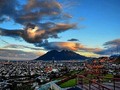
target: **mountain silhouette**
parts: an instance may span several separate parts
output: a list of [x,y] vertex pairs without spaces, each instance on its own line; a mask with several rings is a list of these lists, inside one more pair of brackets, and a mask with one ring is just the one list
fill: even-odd
[[120,54],[115,54],[117,55],[111,55],[110,58],[115,58],[115,60],[116,58],[115,63],[120,64]]
[[115,62],[119,64],[120,64],[120,55],[119,55],[116,60]]
[[120,54],[113,54],[115,55],[111,55],[110,58],[115,58],[120,57]]
[[89,58],[84,56],[83,56],[76,53],[72,51],[64,50],[60,51],[54,50],[50,50],[52,51],[49,51],[45,54],[37,58],[36,60],[84,60]]

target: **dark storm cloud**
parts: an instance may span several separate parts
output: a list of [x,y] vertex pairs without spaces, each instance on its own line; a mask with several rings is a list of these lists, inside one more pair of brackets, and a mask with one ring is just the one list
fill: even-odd
[[114,39],[116,40],[109,41],[104,44],[106,46],[120,46],[120,39]]
[[14,17],[16,14],[16,7],[18,4],[17,0],[0,0],[0,17],[1,19],[4,15],[7,16]]
[[[41,8],[48,9],[48,10],[52,10],[53,12],[52,8],[53,9],[55,10],[55,8],[58,9],[58,10],[55,11],[59,11],[60,8],[61,9],[62,8],[60,4],[54,0],[29,0],[27,5],[24,6],[25,10],[28,11],[32,9],[39,8],[37,9]],[[47,10],[43,10],[41,11],[45,11]]]
[[105,47],[105,49],[95,53],[105,55],[117,54],[120,54],[120,39],[116,39],[111,41],[106,42],[103,44]]
[[29,23],[29,22],[34,23],[38,23],[42,18],[47,16],[52,17],[52,16],[56,17],[61,14],[61,8],[62,8],[60,4],[57,1],[53,0],[27,0],[27,4],[23,5],[18,4],[17,0],[0,0],[0,21],[4,21],[4,17],[7,16],[8,16],[13,19],[14,19],[15,22],[22,24]]
[[111,50],[109,49],[105,49],[97,52],[95,52],[96,54],[105,55],[110,55],[111,54]]
[[47,29],[40,29],[39,27],[35,26],[33,30],[33,28],[27,28],[24,36],[26,37],[24,37],[26,41],[33,43],[39,42],[38,43],[43,41],[43,40],[47,39],[51,37],[55,37],[54,38],[58,37],[57,34],[65,31],[69,29],[71,29],[75,27],[77,25],[73,24],[65,24],[60,23],[56,24],[53,26]]
[[21,35],[22,35],[23,31],[24,30],[16,30],[18,29],[14,30],[9,30],[1,28],[0,29],[0,35],[6,36],[17,37]]
[[6,19],[4,18],[0,18],[0,23],[4,22]]
[[67,41],[80,41],[78,39],[72,38]]
[[60,24],[56,24],[50,28],[46,30],[44,29],[40,29],[39,27],[32,24],[28,24],[26,28],[23,30],[12,30],[0,29],[0,35],[7,36],[17,37],[21,37],[25,40],[30,43],[37,43],[41,42],[45,39],[47,39],[54,36],[55,37],[54,35],[57,35],[59,33],[66,31],[66,30],[74,28],[76,25],[74,24],[66,24],[58,23]]
[[[45,39],[52,38],[59,38],[58,33],[64,32],[64,31],[75,28],[76,26],[76,24],[64,23],[54,23],[54,20],[58,20],[58,19],[62,20],[61,17],[70,17],[68,18],[73,17],[68,14],[64,14],[62,11],[62,7],[60,3],[59,3],[55,0],[27,0],[27,3],[23,5],[18,4],[17,0],[0,0],[0,16],[4,18],[0,18],[0,22],[3,22],[8,17],[13,20],[17,23],[21,24],[26,27],[22,30],[9,30],[1,28],[0,29],[0,35],[6,36],[10,36],[15,38],[20,37],[21,37],[26,41],[30,43],[37,43],[41,42]],[[54,18],[52,21],[48,22],[47,20],[51,20],[49,19]],[[44,20],[44,24],[43,22]]]
[[55,0],[28,0],[27,4],[23,6],[23,8],[21,10],[20,15],[19,13],[18,18],[17,16],[15,20],[17,21],[15,22],[18,22],[22,24],[29,23],[27,22],[36,23],[40,23],[38,22],[46,17],[50,17],[48,19],[52,17],[57,18],[59,14],[60,16],[61,12],[61,8],[62,8],[60,4]]

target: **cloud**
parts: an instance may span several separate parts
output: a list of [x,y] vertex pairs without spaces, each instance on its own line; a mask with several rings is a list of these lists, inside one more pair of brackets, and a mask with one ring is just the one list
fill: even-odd
[[6,18],[0,18],[0,23],[6,20]]
[[17,0],[0,0],[0,20],[1,22],[5,21],[8,16],[12,18],[14,18],[17,12],[16,11],[16,6],[18,6],[18,4]]
[[55,0],[27,0],[27,3],[23,5],[20,4],[20,2],[19,4],[17,0],[0,0],[0,21],[4,21],[4,18],[8,16],[11,18],[16,22],[21,24],[30,23],[28,22],[34,23],[36,22],[37,23],[45,16],[55,17],[59,15],[60,15],[62,7],[60,3],[59,3]]
[[111,55],[111,50],[109,49],[103,49],[103,50],[95,52],[96,54],[105,55]]
[[95,53],[100,51],[104,49],[98,48],[94,48],[84,47],[83,50],[87,52],[91,52]]
[[72,38],[67,41],[80,41],[78,39]]
[[0,17],[0,23],[7,22],[5,21],[10,21],[11,20],[10,17],[6,16],[2,16],[4,17]]
[[[63,8],[62,3],[60,3],[55,0],[28,0],[27,2],[19,12],[20,12],[22,13],[17,13],[17,18],[16,16],[15,21],[22,24],[31,23],[38,24],[43,21],[48,20],[56,21],[57,20],[64,20],[72,18],[72,15],[63,12]],[[66,0],[65,2],[67,2]]]
[[43,11],[47,11],[45,10],[43,9],[52,9],[56,8],[57,9],[61,9],[62,7],[59,3],[54,0],[45,0],[47,1],[41,0],[29,0],[27,5],[25,5],[25,10],[29,11],[29,10],[37,8],[43,8],[42,12]]
[[18,29],[14,30],[11,30],[0,28],[0,35],[5,36],[17,37],[23,34],[24,31],[22,30],[16,30]]
[[67,1],[62,3],[63,8],[65,8],[66,10],[66,8],[70,9],[77,5],[80,5],[80,1],[78,0],[65,0]]
[[100,55],[93,52],[89,52],[77,51],[79,52],[75,52],[77,53],[84,56],[91,57],[100,57]]
[[1,48],[4,49],[17,50],[27,51],[26,50],[26,49],[29,50],[27,49],[34,51],[32,50],[39,51],[44,49],[42,49],[37,47],[33,47],[22,45],[13,44],[9,44]]
[[8,42],[0,38],[0,40],[6,44],[10,44]]
[[97,52],[102,50],[99,48],[90,48],[85,46],[80,43],[72,42],[49,42],[47,41],[42,44],[36,45],[37,46],[42,46],[47,50],[66,50],[79,51],[90,52],[94,52],[92,53]]
[[116,39],[111,41],[105,42],[105,44],[103,45],[112,47],[115,46],[120,46],[120,39]]
[[55,19],[55,16],[57,20],[58,18],[58,17],[61,13],[61,11],[62,7],[60,3],[59,3],[55,0],[28,0],[27,3],[28,4],[26,4],[22,7],[21,11],[18,15],[15,20],[17,20],[15,21],[22,24],[26,23],[30,23],[28,22],[33,23],[39,23],[41,19],[41,22],[43,18],[44,20],[44,17],[48,17],[49,18],[54,17]]
[[75,51],[79,49],[80,47],[84,47],[83,46],[77,43],[69,42],[52,42],[44,44],[43,43],[43,47],[48,50],[70,50]]
[[21,50],[10,50],[4,49],[0,49],[0,59],[11,60],[31,60],[36,58],[37,57],[34,53],[19,51]]
[[96,52],[97,54],[106,55],[116,54],[120,54],[120,39],[116,39],[114,40],[108,41],[103,44],[105,47],[106,48],[98,52]]
[[87,56],[96,57],[100,56],[96,53],[101,51],[104,49],[98,48],[94,48],[88,47],[80,43],[74,42],[69,42],[71,41],[67,42],[48,42],[46,39],[44,42],[37,44],[39,43],[35,44],[35,45],[39,47],[41,46],[42,47],[46,50],[60,50],[58,51],[65,50],[70,50],[78,53],[79,54]]
[[[63,32],[67,30],[74,29],[76,26],[76,24],[66,23],[57,23],[57,21],[54,22],[54,20],[62,20],[66,18],[71,18],[72,16],[66,13],[63,13],[62,10],[62,5],[58,2],[55,0],[27,0],[27,1],[24,5],[18,4],[17,0],[1,0],[0,7],[0,16],[5,18],[0,18],[1,23],[2,22],[8,17],[17,23],[18,23],[24,26],[25,27],[22,31],[22,29],[16,30],[9,30],[1,28],[0,29],[0,35],[5,36],[10,36],[16,38],[22,37],[24,40],[30,43],[36,43],[43,42],[43,40],[50,38],[59,38],[58,33],[59,33]],[[51,20],[51,18],[55,18]]]
[[73,18],[73,16],[69,14],[65,13],[63,14],[64,18]]
[[43,52],[37,51],[39,52],[34,52],[35,55],[40,56],[44,55],[44,54],[48,52],[46,51],[41,51]]
[[25,40],[30,43],[37,43],[41,42],[45,39],[47,39],[51,37],[57,37],[57,34],[65,31],[69,29],[75,28],[76,25],[75,24],[71,24],[57,23],[59,24],[55,24],[51,27],[50,25],[48,29],[44,30],[45,29],[40,29],[39,27],[34,25],[35,24],[28,24],[26,28],[23,30],[12,30],[0,29],[0,35],[6,36],[17,37],[21,37]]

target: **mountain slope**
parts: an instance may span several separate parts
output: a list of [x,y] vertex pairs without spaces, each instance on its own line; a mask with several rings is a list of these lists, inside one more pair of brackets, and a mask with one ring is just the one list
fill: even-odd
[[60,51],[60,52],[56,50],[51,50],[53,51],[50,51],[36,59],[37,60],[82,60],[87,59],[87,57],[80,55],[72,51],[64,50]]

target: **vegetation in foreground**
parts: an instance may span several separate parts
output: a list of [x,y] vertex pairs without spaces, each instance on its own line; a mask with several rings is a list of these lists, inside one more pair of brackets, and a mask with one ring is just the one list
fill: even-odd
[[[61,88],[73,87],[74,86],[77,84],[76,78],[72,79],[71,79],[61,84],[60,85]],[[107,75],[103,76],[104,77],[103,82],[109,82],[112,77],[113,79],[113,75],[111,74],[105,74]],[[88,74],[87,77],[88,78],[90,79],[91,77],[91,79],[96,78],[96,75],[94,75]],[[88,83],[89,81],[86,79],[84,79],[84,83]],[[81,71],[80,74],[83,74],[85,72]],[[74,73],[75,73],[75,72],[74,71]]]
[[77,84],[76,79],[72,79],[68,81],[61,84],[60,86],[61,88],[72,87],[76,85]]

